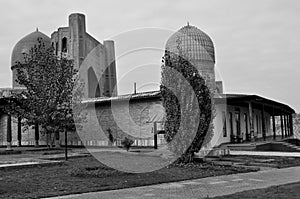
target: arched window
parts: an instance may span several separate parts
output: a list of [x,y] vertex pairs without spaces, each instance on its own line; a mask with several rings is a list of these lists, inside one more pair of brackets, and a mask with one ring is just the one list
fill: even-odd
[[67,39],[65,36],[62,40],[62,43],[61,52],[66,53],[67,51]]
[[57,56],[58,54],[58,42],[56,42],[55,48],[55,52]]
[[98,80],[95,73],[93,68],[91,66],[88,70],[88,97],[91,98],[100,97],[100,89],[99,85]]

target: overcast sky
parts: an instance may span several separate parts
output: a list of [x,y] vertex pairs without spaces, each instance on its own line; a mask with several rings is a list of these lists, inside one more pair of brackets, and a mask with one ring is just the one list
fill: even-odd
[[[106,39],[114,39],[118,57],[122,49],[122,41],[136,42],[135,37],[147,41],[159,40],[153,47],[163,49],[167,38],[175,31],[185,25],[187,21],[207,33],[214,41],[216,52],[216,67],[217,79],[224,80],[224,88],[227,93],[243,93],[256,94],[288,104],[299,112],[300,108],[299,78],[300,72],[300,1],[294,0],[211,0],[207,1],[195,0],[135,0],[119,1],[111,0],[107,1],[75,0],[26,0],[22,1],[16,0],[0,0],[0,25],[1,29],[0,36],[0,87],[11,87],[11,75],[10,66],[11,52],[17,41],[27,34],[31,33],[38,27],[40,31],[50,36],[53,31],[60,27],[68,25],[68,15],[74,12],[85,13],[87,22],[87,31],[101,42]],[[145,49],[141,56],[138,52],[117,58],[117,75],[120,80],[119,93],[125,93],[132,92],[132,82],[137,82],[139,91],[158,89],[160,60],[162,56],[162,50],[154,50],[149,55]],[[156,34],[149,31],[145,27],[157,28]]]

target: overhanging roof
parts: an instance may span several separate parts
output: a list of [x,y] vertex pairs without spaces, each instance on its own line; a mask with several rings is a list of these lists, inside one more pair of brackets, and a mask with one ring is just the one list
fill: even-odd
[[148,91],[150,92],[145,92],[139,93],[122,95],[111,97],[106,97],[92,98],[83,100],[83,103],[88,103],[86,104],[94,103],[96,104],[109,103],[112,101],[116,101],[120,102],[125,101],[131,100],[129,101],[136,100],[143,100],[156,99],[154,98],[160,99],[161,97],[160,91]]
[[226,103],[227,105],[238,106],[247,107],[249,106],[249,102],[251,102],[253,108],[258,109],[263,109],[268,112],[272,115],[291,114],[295,114],[295,110],[293,109],[289,106],[283,103],[279,102],[269,99],[256,95],[236,94],[225,94],[221,95],[221,98],[217,98],[215,99],[216,103]]
[[[213,99],[216,104],[223,104],[242,107],[248,107],[251,101],[253,109],[260,109],[264,108],[264,110],[268,112],[272,115],[291,114],[295,113],[294,109],[287,105],[279,102],[262,97],[257,95],[237,94],[221,94]],[[141,100],[145,100],[156,99],[161,100],[161,95],[160,91],[150,91],[147,92],[132,94],[121,95],[113,97],[108,97],[92,98],[84,100],[83,103],[92,104],[104,104],[109,103],[112,101],[116,101],[120,102],[124,101]]]

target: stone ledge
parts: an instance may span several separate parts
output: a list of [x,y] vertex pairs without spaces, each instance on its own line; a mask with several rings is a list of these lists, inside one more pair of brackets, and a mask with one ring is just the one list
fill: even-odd
[[42,166],[51,166],[56,165],[63,164],[63,161],[57,161],[41,162],[36,161],[34,162],[23,162],[19,163],[5,164],[1,164],[0,166],[0,170],[14,169],[19,168],[17,169],[26,168]]

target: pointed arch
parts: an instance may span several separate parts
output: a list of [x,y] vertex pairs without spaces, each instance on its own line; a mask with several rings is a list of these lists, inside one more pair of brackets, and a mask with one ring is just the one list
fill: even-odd
[[98,80],[94,70],[93,67],[89,67],[88,72],[88,97],[91,98],[100,97],[100,88]]
[[65,36],[62,40],[61,52],[66,53],[67,51],[67,39]]

